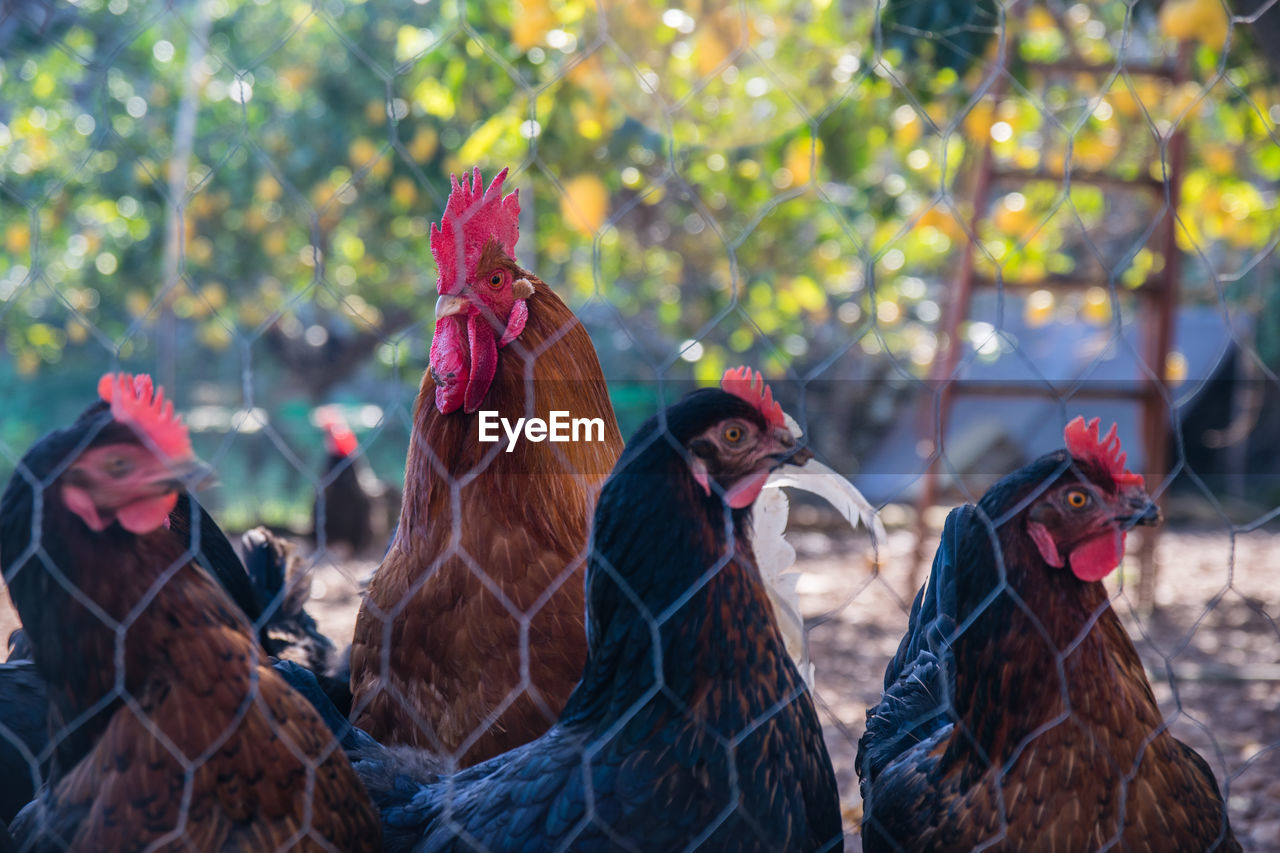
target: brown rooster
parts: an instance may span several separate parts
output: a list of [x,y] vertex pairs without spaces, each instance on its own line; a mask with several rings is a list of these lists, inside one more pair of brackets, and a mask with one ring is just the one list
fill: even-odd
[[1117,617],[1101,580],[1120,564],[1128,527],[1159,521],[1140,476],[1127,471],[1114,429],[1100,440],[1097,419],[1087,425],[1079,417],[1066,427],[1066,449],[1051,453],[999,481],[976,505],[959,508],[948,517],[928,584],[915,598],[908,632],[887,671],[883,702],[868,712],[867,730],[859,745],[858,766],[864,799],[864,851],[1073,851],[1123,850],[1138,853],[1239,851],[1212,770],[1199,754],[1169,734],[1134,646]]
[[[432,229],[432,251],[439,268],[437,318],[430,363],[416,402],[399,529],[370,586],[357,620],[351,657],[354,721],[383,743],[406,743],[454,756],[465,767],[537,738],[552,725],[582,673],[585,657],[583,570],[590,521],[597,493],[623,447],[596,352],[587,333],[558,295],[513,259],[518,233],[518,193],[502,197],[505,169],[485,190],[478,169],[460,184],[455,177],[441,225]],[[488,443],[480,441],[478,411],[482,406],[511,421],[563,411],[575,418],[600,419],[597,441]]]
[[31,644],[36,669],[48,686],[51,730],[60,738],[109,711],[87,753],[71,767],[54,763],[48,788],[18,816],[11,828],[22,849],[139,850],[186,844],[199,850],[272,849],[292,844],[301,849],[375,850],[380,847],[378,819],[367,795],[319,714],[269,666],[247,618],[197,559],[199,525],[188,525],[189,536],[174,535],[170,517],[196,464],[186,429],[147,376],[104,376],[98,391],[109,406],[91,408],[71,427],[48,434],[25,455],[0,501],[0,567]]

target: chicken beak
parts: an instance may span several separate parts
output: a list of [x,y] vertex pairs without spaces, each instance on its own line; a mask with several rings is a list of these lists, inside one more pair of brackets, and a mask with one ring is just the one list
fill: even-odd
[[193,491],[213,484],[216,480],[216,473],[211,466],[193,456],[184,460],[171,461],[167,464],[163,473],[154,479],[155,484],[169,490],[175,491],[183,489]]
[[1160,508],[1153,503],[1149,503],[1139,514],[1131,517],[1137,525],[1148,526],[1156,526],[1160,524],[1162,520],[1162,514]]
[[1131,494],[1128,499],[1129,514],[1120,516],[1117,520],[1128,526],[1158,526],[1162,520],[1162,515],[1159,507],[1148,496],[1144,491]]
[[469,305],[467,298],[460,294],[446,294],[439,297],[435,307],[435,317],[437,322],[444,318],[464,313]]
[[797,446],[796,439],[786,427],[773,430],[772,437],[780,449],[771,455],[776,467],[784,464],[802,466],[813,458],[813,452],[806,446]]
[[815,457],[812,450],[806,446],[798,447],[789,453],[783,461],[786,464],[793,465],[799,467],[804,465]]

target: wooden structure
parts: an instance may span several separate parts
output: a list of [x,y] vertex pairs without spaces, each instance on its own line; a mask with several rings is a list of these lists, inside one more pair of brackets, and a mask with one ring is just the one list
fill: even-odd
[[[1008,192],[1033,181],[1097,185],[1115,193],[1144,192],[1163,197],[1162,217],[1147,245],[1164,255],[1164,264],[1155,275],[1135,288],[1123,288],[1137,299],[1142,332],[1142,360],[1155,375],[1142,377],[1136,388],[1074,387],[1069,391],[1075,399],[1128,398],[1140,403],[1145,464],[1142,469],[1152,490],[1165,478],[1169,436],[1167,372],[1179,292],[1180,256],[1176,241],[1176,212],[1180,196],[1186,144],[1185,132],[1180,127],[1160,139],[1164,176],[1158,179],[1148,174],[1126,177],[1108,172],[1065,169],[1062,175],[1046,169],[1015,169],[999,163],[989,134],[972,173],[970,235],[978,235],[991,210],[997,189]],[[966,343],[960,329],[969,317],[974,293],[981,289],[1003,288],[1004,292],[1028,292],[1039,288],[1056,293],[1098,287],[1114,292],[1115,280],[1091,280],[1085,277],[1052,276],[1038,281],[1011,283],[978,275],[976,241],[971,237],[965,244],[940,328],[945,337],[931,377],[935,395],[926,401],[928,410],[920,413],[920,435],[931,443],[945,439],[954,398],[960,394],[1057,396],[1057,390],[1043,385],[978,383],[955,378]],[[1016,62],[1016,68],[1031,78],[1089,77],[1098,81],[1098,91],[1103,91],[1122,75],[1162,79],[1174,87],[1186,79],[1190,54],[1184,49],[1172,65],[1129,63],[1092,64],[1074,56],[1053,63]],[[935,542],[925,511],[938,502],[939,450],[935,447],[924,478],[919,502],[911,592],[918,588],[921,572]],[[994,116],[1008,95],[1026,3],[1011,9],[997,77],[987,91]],[[1140,571],[1136,593],[1141,606],[1150,607],[1154,601],[1156,528],[1143,528],[1139,547]]]

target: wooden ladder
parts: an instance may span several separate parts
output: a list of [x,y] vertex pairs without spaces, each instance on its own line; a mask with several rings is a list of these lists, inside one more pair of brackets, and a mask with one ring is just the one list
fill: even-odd
[[[959,329],[969,316],[974,290],[994,288],[1029,293],[1033,288],[1059,292],[1097,287],[1114,292],[1114,281],[1060,276],[1011,284],[979,275],[975,268],[977,257],[974,238],[989,215],[994,188],[1036,181],[1056,181],[1162,194],[1165,200],[1162,222],[1147,244],[1164,255],[1164,263],[1157,273],[1135,288],[1124,288],[1138,299],[1143,360],[1157,376],[1143,378],[1136,388],[1074,387],[1073,397],[1135,400],[1141,407],[1141,433],[1145,454],[1144,472],[1152,489],[1164,478],[1168,443],[1167,374],[1179,288],[1180,256],[1176,241],[1176,212],[1181,190],[1186,141],[1181,125],[1166,141],[1164,180],[1142,174],[1129,178],[1107,172],[1074,170],[1066,163],[1064,176],[1041,169],[1013,169],[997,163],[990,133],[986,138],[973,178],[972,203],[969,232],[942,322],[945,339],[940,358],[935,359],[931,379],[937,395],[926,399],[920,415],[920,431],[933,452],[925,473],[917,509],[915,551],[909,596],[919,587],[921,573],[936,543],[925,512],[938,501],[940,450],[934,443],[945,440],[951,408],[957,394],[1055,397],[1055,390],[1042,385],[982,383],[954,379],[965,345]],[[1022,62],[1029,75],[1087,75],[1111,85],[1121,67],[1131,77],[1160,78],[1175,87],[1187,78],[1189,52],[1184,48],[1173,65],[1093,64],[1075,58],[1051,63]],[[992,104],[992,116],[999,116],[1010,78],[1009,57],[1017,55],[1019,30],[1026,6],[1010,14],[1008,34],[998,76],[985,96]],[[1156,528],[1143,528],[1139,546],[1138,603],[1147,608],[1154,606]]]

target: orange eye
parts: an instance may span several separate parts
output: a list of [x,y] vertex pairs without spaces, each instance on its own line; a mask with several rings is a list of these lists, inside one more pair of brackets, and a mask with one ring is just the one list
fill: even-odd
[[1086,492],[1079,490],[1073,490],[1068,492],[1066,498],[1069,505],[1073,508],[1080,509],[1087,505],[1089,501],[1089,497]]
[[503,281],[503,277],[501,273],[496,272],[490,277],[489,281],[490,285],[496,288],[502,285]]
[[724,430],[724,436],[725,440],[731,443],[737,443],[743,438],[743,431],[741,427],[737,426],[730,426]]

